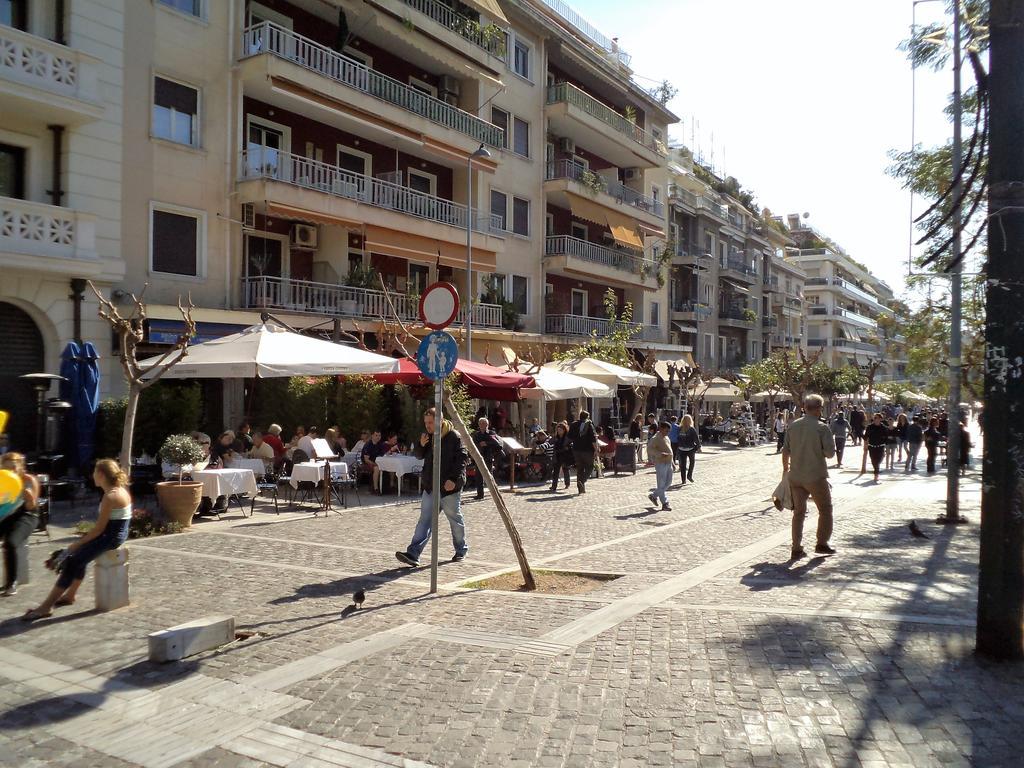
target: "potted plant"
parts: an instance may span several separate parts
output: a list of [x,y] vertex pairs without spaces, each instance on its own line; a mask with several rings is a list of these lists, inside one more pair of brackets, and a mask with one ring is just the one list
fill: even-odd
[[749,308],[742,309],[742,319],[747,322],[751,323],[755,323],[757,320],[757,315],[753,310]]
[[156,488],[160,506],[171,521],[178,523],[184,527],[190,526],[192,518],[199,506],[202,499],[202,482],[184,482],[182,478],[186,467],[190,467],[202,461],[205,457],[202,447],[191,437],[185,434],[170,435],[164,442],[159,452],[161,460],[177,468],[178,482],[168,481],[157,483]]

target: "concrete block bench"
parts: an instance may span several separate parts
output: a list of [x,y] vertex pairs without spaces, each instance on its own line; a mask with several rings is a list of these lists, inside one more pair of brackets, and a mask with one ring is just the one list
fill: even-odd
[[129,589],[129,574],[128,567],[129,553],[127,547],[122,547],[102,553],[94,562],[95,599],[96,611],[111,611],[129,605],[130,600]]

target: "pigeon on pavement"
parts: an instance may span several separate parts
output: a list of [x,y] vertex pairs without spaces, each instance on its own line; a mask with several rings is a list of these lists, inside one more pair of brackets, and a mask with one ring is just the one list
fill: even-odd
[[353,602],[356,608],[361,608],[365,600],[365,590],[358,590],[353,596]]
[[916,521],[912,520],[908,527],[912,535],[917,538],[929,538],[917,525]]

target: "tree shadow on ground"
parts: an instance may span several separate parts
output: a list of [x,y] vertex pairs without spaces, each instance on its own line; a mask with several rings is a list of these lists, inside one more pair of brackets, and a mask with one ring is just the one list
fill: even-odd
[[[952,579],[973,585],[976,565],[950,549],[959,536],[976,535],[963,527],[921,524],[931,539],[915,539],[907,529],[907,520],[884,524],[850,538],[835,558],[836,572],[894,587],[886,595],[900,594],[899,605],[886,609],[896,620],[865,625],[854,619],[819,617],[804,619],[777,616],[763,619],[744,631],[740,644],[755,677],[770,672],[784,691],[790,685],[814,691],[815,707],[828,706],[830,715],[841,715],[843,728],[839,735],[826,728],[809,735],[822,740],[833,764],[854,767],[866,752],[877,752],[880,738],[898,751],[885,753],[886,759],[917,764],[965,762],[980,765],[1020,765],[1018,737],[1024,706],[1024,664],[994,663],[973,655],[973,636],[968,629],[927,623],[932,616],[965,615],[971,608],[960,587],[938,588]],[[783,565],[767,563],[755,566],[754,574],[778,574],[788,569]],[[924,547],[931,549],[923,562],[921,556]],[[794,715],[792,726],[800,724]]]

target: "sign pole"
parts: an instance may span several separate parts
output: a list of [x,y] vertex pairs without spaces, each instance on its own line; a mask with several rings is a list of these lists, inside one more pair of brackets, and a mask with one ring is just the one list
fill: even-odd
[[433,454],[432,479],[432,520],[430,593],[437,593],[438,570],[439,526],[441,489],[441,447],[443,412],[443,395],[444,379],[440,378],[435,381],[435,407],[434,430],[432,450]]

